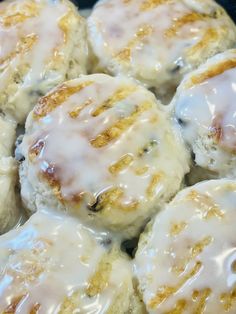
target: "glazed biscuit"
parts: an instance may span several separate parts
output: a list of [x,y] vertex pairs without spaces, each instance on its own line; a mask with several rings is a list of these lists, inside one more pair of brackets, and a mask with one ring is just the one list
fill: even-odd
[[209,57],[234,46],[236,42],[236,27],[222,7],[212,0],[138,0],[101,0],[97,4],[88,20],[88,36],[91,48],[92,71],[103,71],[114,75],[121,74],[133,77],[143,83],[147,88],[151,89],[164,101],[168,103],[184,74],[197,67]]
[[[0,303],[0,312],[25,314],[40,313],[46,314],[53,313],[65,314],[70,313],[95,313],[100,314],[107,313],[128,313],[133,299],[136,294],[132,279],[132,274],[130,262],[113,244],[106,245],[108,235],[96,233],[83,226],[78,220],[51,212],[38,212],[32,216],[25,225],[0,237],[0,270],[1,274],[0,281],[1,286]],[[140,301],[136,300],[135,308],[139,308]],[[117,311],[111,311],[115,305]]]
[[18,123],[24,123],[26,116],[35,104],[40,96],[44,95],[48,90],[67,79],[76,77],[80,74],[86,72],[87,45],[86,40],[85,22],[71,2],[66,0],[53,1],[47,0],[24,0],[20,1],[14,0],[7,0],[0,3],[0,46],[2,47],[0,53],[0,110],[14,118]]
[[236,313],[236,281],[235,277],[236,261],[235,232],[236,210],[235,206],[236,200],[236,182],[228,180],[211,180],[181,191],[174,199],[153,221],[142,236],[135,259],[135,274],[139,282],[139,288],[147,308],[148,313],[185,314],[193,313],[200,314],[219,313],[224,314],[228,313],[232,314]]
[[184,175],[189,169],[188,155],[181,140],[173,130],[169,118],[155,98],[153,94],[128,79],[122,78],[113,78],[103,74],[83,76],[79,79],[67,82],[58,87],[41,99],[27,119],[25,135],[20,149],[25,159],[20,170],[22,188],[21,192],[24,203],[29,210],[34,211],[45,206],[69,212],[78,216],[84,221],[115,231],[126,237],[135,236],[146,221],[157,211],[163,203],[171,198],[180,188]]
[[173,100],[172,104],[175,115],[181,127],[182,133],[186,143],[191,151],[193,152],[195,164],[199,167],[203,175],[207,176],[236,178],[236,103],[235,99],[236,95],[236,50],[229,50],[210,59],[197,70],[188,75],[183,81],[178,89],[177,93]]

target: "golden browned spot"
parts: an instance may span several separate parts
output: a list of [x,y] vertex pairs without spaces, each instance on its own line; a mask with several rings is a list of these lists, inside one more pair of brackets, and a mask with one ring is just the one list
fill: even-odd
[[219,75],[220,75],[226,71],[236,67],[236,58],[234,59],[226,60],[214,65],[213,65],[210,67],[204,72],[199,74],[192,77],[191,78],[190,82],[187,83],[187,88],[189,88],[195,85],[198,85],[206,81],[207,80]]
[[156,189],[158,185],[161,181],[163,177],[163,174],[161,173],[156,173],[158,174],[154,174],[151,178],[150,183],[148,187],[146,192],[148,197],[148,198],[152,199],[151,198],[155,197],[156,191]]
[[232,263],[231,268],[234,273],[236,273],[236,260]]
[[223,136],[223,131],[222,122],[223,118],[221,114],[215,116],[212,122],[212,125],[210,129],[209,136],[214,139],[216,143],[218,143],[222,140]]
[[29,158],[31,162],[38,156],[39,156],[45,145],[45,144],[44,140],[41,140],[41,139],[37,141],[29,148]]
[[22,13],[16,13],[2,18],[1,20],[0,18],[0,22],[3,26],[8,27],[10,27],[20,23],[22,23],[26,20],[33,17],[37,16],[36,12],[31,15],[26,15]]
[[11,300],[9,306],[4,310],[2,314],[15,314],[17,310],[17,309],[20,304],[25,298],[28,295],[20,295],[22,296],[15,297]]
[[132,0],[123,0],[124,5],[125,4],[129,4]]
[[124,48],[118,53],[115,56],[118,60],[123,61],[130,61],[131,55],[131,50],[137,45],[145,38],[149,36],[153,33],[153,28],[149,25],[145,25],[141,26],[134,36],[134,38],[129,42],[125,48]]
[[113,174],[117,174],[125,169],[133,162],[134,158],[131,154],[127,154],[123,156],[122,156],[119,161],[118,161],[109,167],[109,171]]
[[210,288],[207,288],[200,291],[195,290],[192,295],[192,297],[193,301],[197,303],[194,309],[193,313],[196,314],[203,314],[205,309],[207,300],[212,292]]
[[29,314],[38,314],[41,306],[39,303],[36,303],[32,308]]
[[74,94],[79,92],[85,88],[93,84],[91,80],[86,82],[82,82],[82,83],[75,86],[70,86],[65,83],[63,84],[55,90],[50,93],[46,96],[41,98],[35,108],[33,114],[35,119],[38,119],[44,117],[67,100],[71,96]]
[[194,190],[192,190],[187,196],[187,200],[188,200],[195,203],[198,209],[202,211],[203,215],[203,218],[207,220],[207,219],[216,218],[222,219],[224,216],[224,214],[217,205],[211,197],[207,195],[200,193]]
[[198,261],[190,272],[185,275],[180,279],[179,283],[175,286],[163,286],[159,288],[157,293],[155,297],[151,299],[148,305],[150,308],[154,310],[155,309],[162,303],[168,299],[180,289],[191,279],[197,274],[198,274],[202,267],[202,263]]
[[202,240],[201,241],[196,243],[190,250],[190,255],[191,259],[193,259],[203,252],[203,251],[208,245],[212,243],[213,239],[213,238],[209,236],[207,237],[206,237]]
[[143,166],[145,167],[136,168],[135,170],[135,174],[139,176],[141,176],[148,172],[149,168],[148,166]]
[[69,116],[74,119],[76,118],[80,115],[81,111],[85,109],[87,106],[91,105],[93,101],[92,99],[88,99],[88,100],[83,103],[83,104],[76,107],[76,108],[69,112]]
[[221,294],[220,299],[221,303],[223,304],[224,310],[228,312],[229,311],[231,310],[233,306],[236,302],[236,288],[233,288],[233,290],[229,292]]
[[119,138],[123,133],[135,124],[138,118],[138,117],[142,115],[142,113],[146,111],[152,107],[152,104],[149,102],[145,102],[138,106],[137,106],[135,110],[130,116],[120,119],[113,125],[106,130],[90,141],[91,145],[96,148],[101,148],[106,146],[112,141]]
[[71,24],[72,26],[75,19],[75,15],[71,9],[69,9],[69,11],[59,20],[58,25],[62,32],[63,32],[64,42],[65,44],[68,40],[69,34],[69,32],[71,29]]
[[38,38],[37,35],[33,34],[29,35],[20,39],[16,46],[15,50],[13,51],[7,56],[1,59],[0,60],[0,64],[2,67],[6,67],[16,56],[26,53],[31,50],[32,47],[36,42]]
[[49,185],[52,189],[54,194],[58,199],[62,203],[64,204],[64,199],[61,192],[61,184],[59,178],[58,180],[57,172],[58,172],[56,168],[52,165],[50,165],[48,164],[47,168],[42,171],[40,175],[42,178],[42,179],[46,180]]
[[144,1],[143,1],[140,7],[140,10],[145,11],[151,10],[160,5],[173,2],[173,0],[146,0]]
[[175,273],[180,274],[185,271],[186,268],[188,263],[201,254],[207,246],[208,246],[212,243],[213,239],[213,238],[209,236],[202,239],[202,240],[196,243],[191,247],[189,248],[189,252],[187,257],[181,260],[181,262],[177,265],[175,265],[172,269]]
[[116,103],[125,99],[126,98],[136,90],[138,88],[135,86],[127,86],[120,88],[111,96],[106,100],[97,108],[92,112],[92,116],[95,117],[99,116],[101,114],[107,110],[113,107]]
[[180,314],[184,313],[184,312],[186,308],[187,303],[186,300],[183,299],[179,300],[178,300],[174,308],[169,311],[163,313],[166,314]]
[[139,204],[139,202],[135,200],[127,204],[123,204],[122,202],[122,198],[124,195],[124,189],[115,187],[108,190],[104,192],[99,195],[95,204],[91,206],[90,205],[90,210],[96,212],[100,212],[98,211],[105,210],[109,211],[112,209],[117,208],[124,211],[128,212],[136,210]]
[[191,23],[193,23],[197,21],[202,20],[208,17],[210,17],[205,14],[198,13],[196,12],[191,12],[193,13],[189,13],[175,20],[171,27],[165,31],[165,36],[172,37],[176,36],[177,32],[185,25]]
[[35,1],[29,1],[26,3],[27,2],[22,2],[22,6],[18,7],[19,5],[20,4],[16,5],[13,3],[12,5],[8,5],[6,11],[2,10],[0,12],[0,24],[4,26],[5,27],[11,27],[24,22],[26,20],[30,18],[38,16],[39,12],[39,5],[36,4]]
[[178,235],[186,228],[187,224],[186,222],[180,222],[176,224],[172,224],[171,227],[171,228],[170,232],[171,236],[176,236]]
[[[208,28],[210,29],[207,29],[202,38],[198,43],[187,50],[186,54],[188,58],[192,58],[193,56],[197,56],[203,53],[204,49],[209,49],[209,44],[217,41],[218,37],[218,33],[216,29]],[[187,87],[190,87],[196,84],[189,84],[191,85]]]
[[88,285],[87,289],[86,287],[86,292],[89,297],[93,297],[101,293],[108,285],[110,276],[112,269],[112,265],[108,255],[106,253],[102,258],[95,272],[89,280]]
[[54,47],[53,53],[51,57],[48,61],[48,66],[49,68],[53,68],[58,66],[58,64],[66,62],[65,59],[65,54],[61,53],[62,48],[63,50],[63,45],[69,41],[70,32],[73,27],[73,25],[77,24],[79,29],[80,26],[82,28],[83,26],[81,22],[83,17],[79,17],[81,16],[75,14],[73,10],[67,6],[67,13],[62,16],[58,22],[58,26],[61,31],[61,38],[62,40],[60,45],[56,47]]

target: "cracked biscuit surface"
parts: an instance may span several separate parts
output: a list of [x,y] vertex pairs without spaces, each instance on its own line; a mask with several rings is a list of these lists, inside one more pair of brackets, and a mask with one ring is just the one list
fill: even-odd
[[129,0],[103,0],[98,2],[88,20],[88,36],[93,57],[93,68],[98,71],[104,71],[111,74],[124,74],[135,78],[153,90],[160,97],[168,103],[175,90],[184,74],[197,67],[209,57],[234,46],[236,41],[236,27],[224,10],[215,1],[209,0],[204,1],[198,0]]
[[135,273],[139,282],[139,288],[149,313],[168,313],[183,314],[194,313],[198,314],[213,313],[236,313],[236,301],[235,297],[236,289],[235,271],[236,259],[235,236],[235,224],[236,212],[235,208],[236,196],[236,182],[224,179],[207,181],[181,191],[174,199],[155,219],[141,238],[135,260]]
[[0,44],[1,48],[0,55],[0,109],[6,114],[11,115],[18,123],[23,123],[27,115],[39,97],[43,95],[53,87],[67,79],[76,77],[80,74],[86,72],[87,45],[86,42],[85,20],[78,14],[77,10],[71,2],[66,0],[51,1],[49,0],[24,0],[20,1],[14,0],[8,0],[0,3]]
[[124,78],[114,78],[101,74],[82,77],[63,84],[41,99],[28,118],[26,125],[26,131],[21,148],[25,160],[22,165],[21,170],[22,198],[27,208],[34,211],[43,207],[57,208],[63,211],[67,211],[80,217],[85,221],[114,231],[118,231],[125,237],[135,236],[143,225],[150,217],[154,213],[179,190],[185,173],[189,170],[188,157],[181,140],[174,131],[168,117],[156,100],[154,95],[132,81]]

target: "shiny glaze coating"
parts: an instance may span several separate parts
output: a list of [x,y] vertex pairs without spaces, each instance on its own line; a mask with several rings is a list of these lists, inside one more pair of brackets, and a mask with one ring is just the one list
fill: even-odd
[[149,313],[173,313],[180,314],[195,313],[199,314],[210,313],[235,313],[236,309],[235,295],[236,291],[236,278],[235,273],[236,258],[235,227],[236,211],[235,207],[236,199],[236,182],[228,180],[218,180],[213,181],[207,181],[181,191],[167,207],[155,219],[141,239],[135,261],[135,272],[139,282],[139,288],[143,295]]
[[[188,170],[188,157],[180,139],[172,128],[168,117],[155,99],[154,95],[130,80],[123,78],[113,78],[106,75],[99,74],[95,75],[84,76],[79,79],[65,83],[41,99],[39,103],[29,117],[26,124],[26,133],[22,145],[22,152],[26,159],[23,164],[21,176],[23,200],[28,208],[32,210],[46,205],[50,207],[56,206],[62,210],[71,212],[85,220],[112,230],[119,231],[126,237],[136,235],[147,219],[166,201],[179,189],[184,175]],[[57,197],[57,205],[48,204]],[[51,199],[49,190],[54,195]]]
[[230,50],[214,57],[196,71],[187,76],[181,84],[175,97],[172,104],[176,116],[181,126],[184,139],[195,155],[195,161],[197,165],[214,172],[216,176],[220,176],[235,177],[236,155],[236,63],[236,50]]
[[151,88],[160,96],[165,96],[169,98],[185,73],[190,71],[202,63],[209,57],[228,48],[233,47],[236,41],[236,29],[233,23],[222,8],[215,1],[209,0],[102,0],[97,3],[88,21],[89,39],[94,58],[94,66],[96,70],[105,71],[114,74],[124,74],[133,77],[146,85],[146,87]]
[[[85,67],[87,50],[87,46],[85,43],[85,23],[82,17],[80,17],[76,9],[72,3],[66,0],[58,0],[54,1],[48,0],[8,0],[0,3],[0,44],[1,48],[0,55],[0,109],[7,114],[12,116],[18,122],[23,123],[28,113],[39,97],[46,93],[49,90],[69,77],[72,78],[86,71]],[[77,41],[79,41],[79,49],[77,46]]]
[[[111,248],[105,245],[108,235],[104,233],[97,233],[83,226],[78,220],[51,212],[42,211],[33,215],[25,225],[0,237],[0,313],[35,314],[70,313],[75,312],[100,314],[107,313],[122,289],[126,289],[126,298],[128,299],[133,291],[129,261],[118,255],[108,255]],[[102,261],[107,258],[106,263]]]

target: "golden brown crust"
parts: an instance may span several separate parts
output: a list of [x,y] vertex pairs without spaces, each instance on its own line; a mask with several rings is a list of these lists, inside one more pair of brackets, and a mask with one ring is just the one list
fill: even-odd
[[152,309],[154,309],[163,302],[168,299],[175,293],[194,276],[199,273],[202,267],[202,263],[200,262],[196,262],[193,268],[180,279],[179,283],[174,286],[164,286],[159,288],[157,293],[155,297],[153,297],[149,303],[149,307]]
[[30,18],[38,16],[38,12],[40,8],[40,5],[34,1],[22,1],[20,4],[20,10],[19,7],[19,1],[17,4],[16,2],[11,4],[7,5],[5,10],[0,10],[0,24],[4,26],[5,27],[11,27],[24,22],[26,20]]
[[64,83],[59,87],[55,90],[50,93],[46,96],[41,98],[38,103],[34,109],[33,114],[34,119],[39,119],[44,117],[55,109],[67,100],[69,97],[85,88],[93,83],[94,82],[88,81],[75,86],[70,86]]
[[37,37],[35,34],[30,34],[32,35],[28,35],[25,37],[21,38],[18,42],[14,51],[13,51],[7,56],[1,59],[0,60],[0,64],[2,69],[9,65],[10,62],[18,55],[24,54],[25,53],[32,49],[33,45],[36,44],[38,38]]
[[118,60],[127,62],[130,61],[131,57],[131,52],[132,48],[133,48],[145,38],[151,35],[153,31],[153,27],[147,24],[142,25],[139,29],[135,34],[132,40],[118,53],[115,56]]
[[92,116],[95,117],[99,116],[107,110],[113,107],[116,103],[125,99],[134,92],[137,88],[136,86],[123,86],[125,87],[120,87],[117,91],[100,105],[92,112]]
[[203,14],[195,12],[192,12],[185,15],[174,21],[171,27],[165,31],[165,35],[168,37],[171,37],[176,36],[177,33],[184,25],[196,22],[196,21],[200,21],[202,20],[210,17],[210,15]]
[[236,67],[236,59],[229,59],[231,60],[226,60],[218,63],[209,67],[206,71],[197,75],[191,77],[189,82],[185,85],[186,88],[190,88],[195,85],[198,85],[204,82],[209,79],[213,78],[225,72],[226,71]]
[[140,8],[141,11],[144,11],[151,10],[158,6],[162,4],[169,3],[173,2],[173,0],[144,0],[141,5]]
[[152,107],[152,104],[149,102],[145,102],[141,104],[136,108],[136,109],[130,116],[120,119],[116,122],[110,127],[106,130],[101,133],[101,134],[97,135],[95,139],[90,140],[92,146],[96,148],[101,148],[106,146],[113,140],[117,139],[128,129],[133,125],[135,124],[139,116]]

